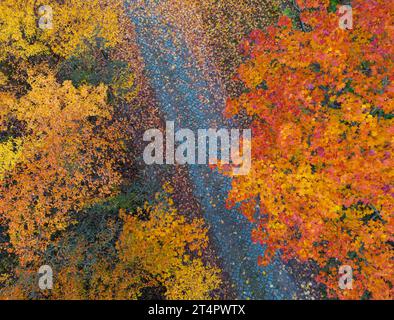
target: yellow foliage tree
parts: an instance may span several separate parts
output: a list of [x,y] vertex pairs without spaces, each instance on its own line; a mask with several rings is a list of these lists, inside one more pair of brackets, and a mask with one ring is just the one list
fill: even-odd
[[141,290],[145,287],[163,286],[166,291],[164,296],[168,299],[207,299],[212,298],[212,291],[218,288],[221,283],[218,269],[209,265],[204,264],[201,258],[202,251],[207,245],[207,231],[202,220],[198,219],[188,222],[184,216],[180,215],[174,207],[172,198],[162,194],[156,194],[156,204],[152,206],[146,203],[143,208],[139,208],[136,215],[128,215],[123,211],[119,212],[124,222],[123,229],[117,243],[118,258],[119,262],[112,271],[107,263],[97,265],[90,297],[96,299],[108,298],[125,299],[135,299],[141,297]]
[[[198,219],[188,222],[184,216],[178,214],[173,205],[171,198],[161,197],[159,193],[157,197],[158,203],[155,207],[146,203],[143,209],[139,209],[136,216],[132,216],[121,213],[125,223],[117,247],[119,254],[121,269],[125,270],[132,265],[137,264],[150,275],[150,280],[163,285],[167,290],[165,295],[169,299],[209,299],[211,291],[217,288],[220,284],[219,273],[217,269],[204,265],[200,257],[208,242],[207,231],[202,220]],[[137,217],[148,215],[150,220],[144,221]]]
[[21,151],[21,139],[10,139],[8,140],[0,143],[0,180],[2,179],[5,172],[13,168],[21,157],[22,152]]
[[118,0],[100,0],[78,1],[69,0],[59,1],[49,0],[44,4],[52,8],[52,28],[44,29],[39,28],[38,23],[41,16],[39,10],[41,3],[35,0],[2,0],[0,4],[0,23],[1,27],[0,40],[0,62],[10,56],[24,59],[41,54],[54,54],[64,58],[69,57],[76,48],[83,43],[84,39],[96,36],[106,38],[110,46],[119,43],[120,27],[119,20],[123,9],[122,2]]

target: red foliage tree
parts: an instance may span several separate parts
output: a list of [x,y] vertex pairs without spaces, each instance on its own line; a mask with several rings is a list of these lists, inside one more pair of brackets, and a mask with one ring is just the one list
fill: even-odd
[[[252,120],[253,144],[253,165],[249,175],[235,178],[229,197],[229,205],[244,201],[242,211],[255,225],[252,236],[255,241],[266,246],[265,256],[260,259],[260,263],[268,263],[276,251],[280,250],[285,261],[295,257],[301,261],[313,260],[321,268],[317,279],[326,285],[328,297],[389,299],[392,295],[393,270],[392,266],[393,196],[392,143],[394,127],[392,122],[393,102],[393,17],[394,3],[381,0],[373,1],[353,1],[353,30],[341,30],[337,13],[328,11],[329,1],[298,0],[299,17],[303,28],[292,27],[298,23],[285,16],[265,31],[255,30],[242,46],[247,61],[239,67],[239,78],[247,89],[241,95],[228,101],[226,112],[229,116],[245,112]],[[353,290],[341,290],[338,285],[338,269],[340,265],[350,265],[353,270]],[[254,219],[255,203],[259,204],[260,214]]]

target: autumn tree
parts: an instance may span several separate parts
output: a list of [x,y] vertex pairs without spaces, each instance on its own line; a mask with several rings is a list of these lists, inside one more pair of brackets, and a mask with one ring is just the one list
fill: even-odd
[[[45,3],[52,8],[52,28],[39,28],[40,10],[41,4],[31,0],[5,1],[0,2],[0,100],[0,182],[1,186],[0,201],[0,218],[14,253],[20,257],[22,264],[34,261],[57,236],[73,222],[71,215],[97,199],[111,195],[120,182],[120,172],[114,168],[122,161],[125,149],[126,132],[130,133],[115,116],[117,111],[109,103],[109,96],[130,101],[136,93],[132,68],[128,61],[112,61],[112,55],[116,50],[123,51],[128,39],[120,33],[126,19],[122,1],[115,0],[71,1],[49,1]],[[63,68],[70,65],[75,66],[81,74],[91,75],[73,83],[64,80],[73,80],[73,70]],[[98,59],[105,55],[104,61]]]
[[[202,219],[195,219],[190,222],[174,208],[173,200],[169,196],[158,193],[156,197],[157,205],[153,206],[146,203],[144,207],[139,209],[136,216],[121,214],[124,220],[124,226],[117,245],[117,249],[119,253],[119,263],[115,270],[119,274],[118,281],[122,281],[113,288],[113,294],[123,298],[129,298],[126,288],[133,285],[133,277],[125,276],[134,271],[133,267],[143,271],[140,276],[153,285],[161,285],[166,288],[165,297],[169,299],[212,299],[211,292],[219,287],[220,283],[219,270],[203,263],[201,258],[202,252],[208,246],[207,230]],[[145,222],[144,217],[149,217]],[[136,291],[137,297],[140,291]],[[125,278],[130,280],[120,280]]]
[[96,36],[106,38],[109,45],[114,46],[120,41],[120,16],[123,9],[122,2],[117,0],[104,0],[74,1],[70,0],[60,1],[51,0],[44,3],[52,8],[52,28],[39,28],[38,23],[41,16],[39,10],[41,4],[34,0],[3,0],[0,4],[0,19],[2,27],[0,35],[0,61],[6,59],[11,56],[24,59],[42,54],[52,54],[64,57],[69,57],[79,45],[83,44],[84,39],[89,39]]
[[[23,133],[19,143],[13,150],[21,150],[15,153],[8,151],[9,156],[5,163],[8,170],[3,176],[0,187],[0,214],[1,222],[6,224],[13,249],[23,264],[33,261],[39,253],[44,251],[57,232],[65,230],[72,221],[69,213],[79,210],[98,198],[111,195],[119,183],[119,174],[115,171],[116,157],[122,157],[122,147],[119,134],[113,131],[111,123],[111,108],[106,102],[106,87],[102,85],[95,87],[85,85],[77,89],[68,81],[60,85],[56,82],[54,76],[50,74],[34,76],[30,83],[32,88],[28,94],[19,99],[8,98],[2,122],[15,121],[20,122]],[[16,142],[9,141],[4,146]]]
[[[57,71],[58,64],[87,49],[87,44],[94,43],[96,39],[102,39],[103,50],[109,50],[109,48],[123,48],[119,51],[124,51],[126,47],[130,49],[129,39],[121,34],[122,28],[129,27],[129,23],[123,6],[123,2],[119,0],[105,0],[75,1],[71,0],[59,1],[52,0],[44,3],[51,8],[50,16],[51,28],[43,28],[39,26],[40,19],[47,18],[47,13],[40,12],[42,4],[34,0],[5,0],[0,2],[0,23],[1,27],[0,40],[0,91],[15,92],[20,95],[26,93],[29,89],[27,81],[28,75],[26,70],[38,63],[46,60],[53,70]],[[133,86],[133,80],[131,68],[127,61],[123,61],[127,66],[127,74],[125,69],[121,74],[123,81],[116,79],[118,83],[110,85],[121,86],[123,90]],[[131,90],[126,90],[128,95]],[[135,48],[133,48],[133,54],[135,54]]]
[[[245,89],[239,97],[229,100],[226,109],[228,115],[244,114],[250,118],[253,134],[253,165],[249,175],[235,178],[227,204],[241,203],[242,211],[255,225],[252,235],[253,240],[265,246],[265,253],[259,262],[266,265],[279,250],[285,260],[296,258],[302,262],[313,261],[321,268],[316,279],[326,285],[328,297],[388,299],[392,298],[393,272],[392,264],[393,228],[393,162],[392,158],[393,114],[393,17],[394,3],[380,0],[371,2],[353,1],[353,30],[339,29],[339,17],[334,10],[328,10],[331,1],[304,0],[295,2],[295,21],[286,16],[280,18],[278,24],[263,30],[254,30],[242,46],[246,62],[239,67],[239,78]],[[353,290],[341,290],[338,285],[338,268],[342,265],[350,265],[353,271]]]
[[[86,216],[65,235],[59,244],[47,251],[45,261],[49,261],[54,268],[55,276],[54,288],[50,292],[38,291],[35,272],[28,268],[19,269],[17,281],[13,282],[0,292],[0,297],[16,298],[85,299],[151,299],[149,292],[161,298],[174,299],[210,299],[215,297],[215,291],[221,283],[219,270],[203,261],[201,255],[207,244],[207,229],[201,219],[189,220],[175,209],[170,193],[161,192],[156,194],[154,199],[133,210],[136,201],[132,194],[115,197],[106,204],[97,204],[85,212]],[[166,190],[172,192],[167,185]]]
[[105,84],[108,88],[108,93],[109,99],[112,104],[122,99],[128,102],[132,101],[138,93],[137,82],[131,66],[129,62],[111,58],[117,50],[108,45],[107,40],[103,38],[95,38],[91,39],[85,39],[83,45],[79,46],[69,58],[61,62],[58,68],[57,77],[59,81],[71,80],[75,87],[85,84],[90,84],[96,86],[100,84]]

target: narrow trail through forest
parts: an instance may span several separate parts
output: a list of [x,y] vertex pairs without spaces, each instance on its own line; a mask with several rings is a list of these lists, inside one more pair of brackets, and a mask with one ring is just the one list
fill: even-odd
[[[201,67],[196,65],[192,54],[187,48],[184,38],[180,32],[154,11],[156,1],[145,1],[145,5],[131,11],[129,15],[136,27],[137,39],[144,61],[148,78],[155,92],[156,98],[165,121],[175,121],[175,130],[182,128],[188,128],[192,130],[214,128],[230,128],[232,123],[222,118],[222,112],[224,105],[224,95],[213,73],[211,79],[207,79],[207,73],[201,71]],[[264,268],[257,265],[257,257],[264,252],[262,248],[251,241],[250,233],[252,227],[248,221],[235,210],[228,210],[225,206],[225,200],[231,184],[231,180],[212,170],[206,165],[190,165],[188,169],[195,196],[201,205],[204,217],[211,230],[210,234],[223,268],[229,275],[239,299],[290,299],[299,297],[301,293],[288,269],[281,261],[277,260],[269,266]],[[211,70],[209,65],[205,65],[205,70]]]

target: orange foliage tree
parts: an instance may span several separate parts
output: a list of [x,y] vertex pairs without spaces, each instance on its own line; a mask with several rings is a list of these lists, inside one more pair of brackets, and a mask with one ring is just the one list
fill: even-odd
[[[338,26],[339,16],[328,9],[330,1],[298,0],[299,20],[293,24],[287,16],[281,17],[277,25],[268,27],[265,31],[256,30],[241,45],[247,61],[239,67],[239,79],[244,83],[245,91],[235,99],[229,99],[226,109],[227,115],[246,114],[250,117],[253,133],[253,165],[249,175],[234,178],[228,201],[229,206],[242,202],[241,210],[255,225],[251,238],[267,247],[259,262],[266,265],[279,249],[285,260],[296,258],[303,262],[313,261],[321,268],[316,280],[326,285],[328,297],[351,299],[366,298],[380,299],[392,297],[393,274],[392,261],[393,237],[393,180],[392,139],[394,130],[392,121],[393,107],[393,17],[394,3],[381,0],[364,2],[353,1],[353,30],[343,30]],[[341,290],[338,285],[338,269],[340,265],[350,265],[353,271],[353,290]]]
[[111,195],[120,181],[120,175],[115,171],[116,160],[122,157],[122,145],[119,134],[113,128],[111,121],[111,108],[106,102],[106,87],[102,85],[95,87],[84,85],[77,89],[68,81],[58,85],[53,74],[36,75],[30,83],[32,89],[28,94],[18,99],[10,95],[2,94],[4,105],[1,122],[5,124],[10,122],[19,123],[19,129],[21,154],[10,169],[4,174],[0,184],[0,222],[7,226],[12,249],[19,257],[22,265],[34,261],[47,247],[50,242],[55,240],[56,233],[65,229],[72,221],[72,213],[90,204],[92,200]]

